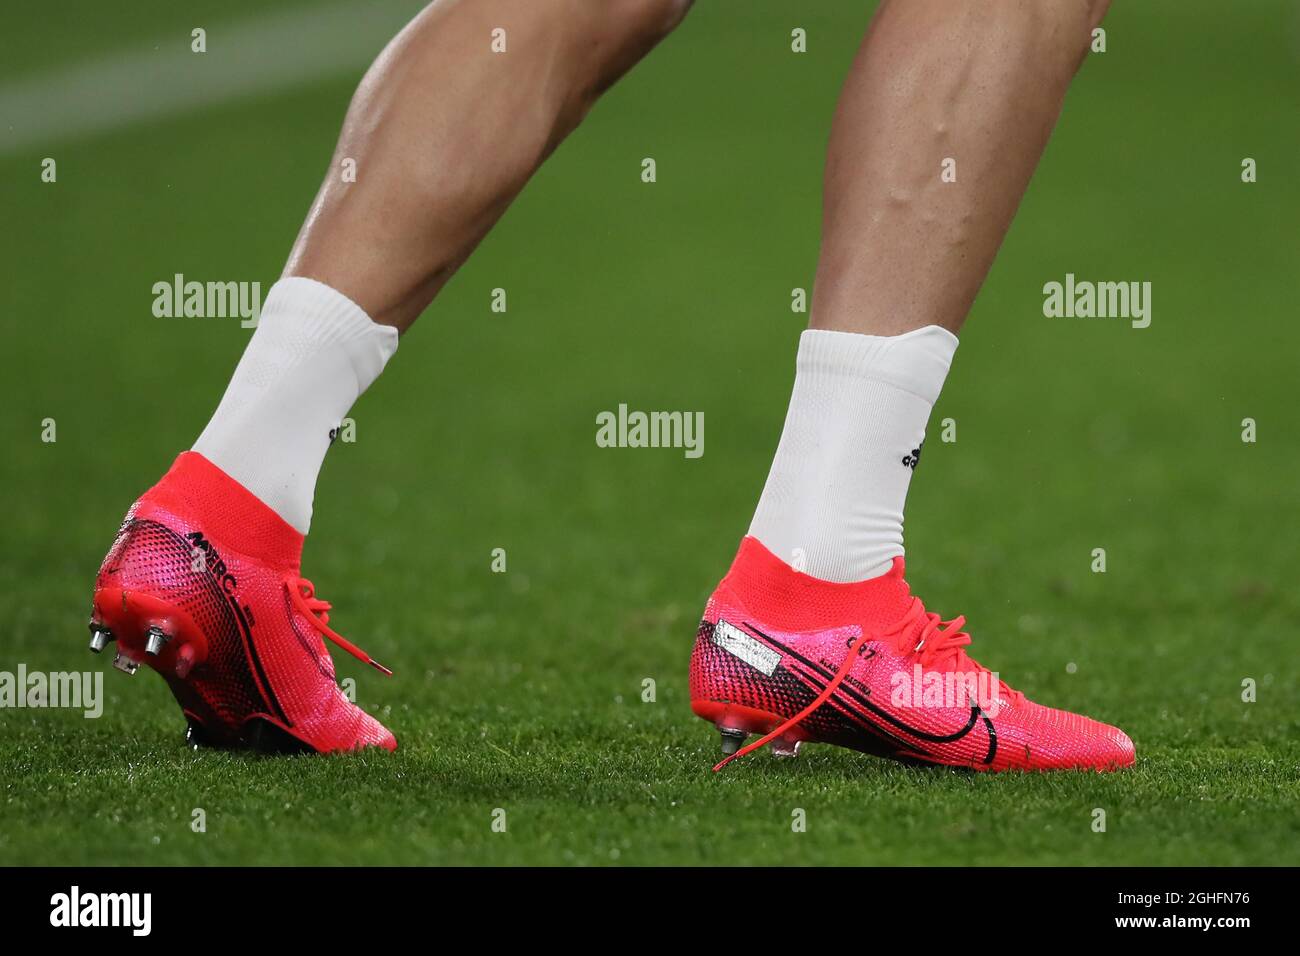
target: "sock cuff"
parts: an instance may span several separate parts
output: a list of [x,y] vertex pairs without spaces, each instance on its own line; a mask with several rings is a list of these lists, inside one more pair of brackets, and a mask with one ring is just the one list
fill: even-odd
[[277,280],[268,292],[261,311],[261,317],[274,316],[283,313],[292,313],[317,322],[324,329],[343,337],[365,333],[374,329],[389,330],[395,339],[397,328],[376,324],[359,305],[343,293],[320,281],[301,276],[289,276]]
[[955,335],[940,326],[930,325],[895,336],[879,336],[810,328],[802,333],[796,367],[801,375],[840,377],[884,382],[914,394],[933,406],[940,393],[959,341]]
[[341,343],[346,347],[358,379],[359,391],[364,392],[379,374],[398,347],[399,333],[395,327],[374,322],[361,307],[344,294],[324,283],[306,277],[292,276],[279,279],[269,291],[259,319],[259,328],[265,323],[273,323],[291,321],[298,323],[299,327],[310,326],[310,335],[316,347]]

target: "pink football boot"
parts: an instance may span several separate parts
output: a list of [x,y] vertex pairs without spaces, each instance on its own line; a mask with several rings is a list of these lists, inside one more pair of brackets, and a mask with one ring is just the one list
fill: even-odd
[[299,574],[303,536],[247,490],[198,453],[182,453],[164,477],[131,507],[100,569],[94,590],[90,647],[95,653],[116,642],[115,667],[132,675],[143,662],[163,675],[188,721],[187,738],[193,745],[232,746],[244,744],[271,751],[350,751],[372,745],[394,751],[397,741],[383,725],[350,702],[338,686],[323,636],[386,674],[392,673],[327,626],[329,604],[314,596],[313,585]]
[[[901,556],[888,573],[868,581],[846,584],[823,581],[793,570],[752,537],[745,537],[732,567],[708,602],[689,666],[693,712],[719,727],[725,757],[715,769],[769,742],[777,755],[794,755],[803,741],[826,742],[881,756],[984,770],[1117,769],[1134,763],[1134,745],[1121,730],[1083,716],[1035,704],[965,654],[970,638],[962,629],[964,617],[944,623],[909,592]],[[742,747],[750,733],[761,738]]]

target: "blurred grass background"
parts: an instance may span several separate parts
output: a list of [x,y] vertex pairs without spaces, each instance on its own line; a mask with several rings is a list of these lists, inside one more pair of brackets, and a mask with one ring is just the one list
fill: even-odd
[[[873,5],[699,2],[682,27],[614,89],[555,155],[406,339],[382,380],[356,407],[357,443],[335,445],[323,472],[304,569],[337,608],[331,622],[398,672],[390,682],[338,661],[403,745],[397,756],[285,761],[185,751],[180,717],[161,680],[108,673],[102,719],[60,711],[0,710],[0,863],[1300,863],[1300,689],[1295,635],[1299,449],[1295,408],[1300,12],[1282,0],[1117,3],[1106,21],[1108,52],[1090,57],[971,320],[934,420],[957,419],[956,444],[931,443],[908,500],[909,578],[934,611],[969,615],[978,658],[1035,698],[1119,724],[1137,741],[1139,766],[1120,776],[987,777],[902,767],[816,746],[791,766],[756,757],[714,778],[715,734],[689,713],[684,671],[699,611],[746,528],[780,431],[803,317],[790,313],[790,289],[812,284],[820,214],[820,170],[835,97]],[[359,40],[355,55],[306,82],[96,134],[4,148],[12,120],[0,114],[1,315],[11,366],[1,385],[6,519],[0,526],[0,670],[106,668],[83,650],[91,581],[123,511],[205,424],[249,335],[232,319],[155,319],[151,285],[172,277],[273,282],[326,166],[347,101],[375,45]],[[310,15],[314,4],[140,0],[126,8],[79,2],[9,9],[0,43],[0,92],[123,51],[185,51],[197,25],[225,70],[253,69],[266,52],[221,40],[271,7]],[[1042,285],[1070,272],[1084,278],[1153,282],[1153,324],[1042,317]],[[618,406],[705,412],[705,454],[596,448],[595,415]],[[397,24],[420,3],[357,4],[358,34]],[[508,550],[508,574],[489,573],[494,547]],[[508,289],[509,312],[489,311],[492,288]],[[192,808],[208,810],[208,834],[189,831]],[[790,833],[792,808],[809,811],[808,833]],[[808,30],[808,53],[789,52],[793,27]],[[639,181],[642,157],[657,159],[658,183]],[[1090,832],[1092,808],[1108,809],[1108,833]],[[490,832],[493,808],[508,809],[509,832]],[[58,183],[40,182],[44,157],[58,159]],[[1242,158],[1258,161],[1259,182],[1240,182]],[[1107,574],[1088,570],[1095,547],[1107,549]],[[1258,421],[1258,442],[1240,441],[1244,417]],[[1258,681],[1258,702],[1241,702],[1242,679]],[[657,703],[640,702],[645,677],[657,681]],[[44,418],[57,421],[57,443],[40,441]]]

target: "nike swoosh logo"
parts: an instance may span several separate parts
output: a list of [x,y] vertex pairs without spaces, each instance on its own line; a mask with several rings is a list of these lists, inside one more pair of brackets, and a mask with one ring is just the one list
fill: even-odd
[[[969,718],[964,727],[952,734],[936,735],[913,727],[878,707],[851,687],[842,682],[836,690],[844,692],[850,699],[895,727],[919,739],[934,743],[950,743],[963,739],[975,727],[979,720],[983,719],[989,739],[989,744],[983,763],[987,765],[992,763],[997,749],[997,734],[992,721],[977,704],[972,704]],[[787,645],[777,640],[746,621],[744,626],[778,649],[798,661],[828,681],[835,676],[819,665],[802,656]]]

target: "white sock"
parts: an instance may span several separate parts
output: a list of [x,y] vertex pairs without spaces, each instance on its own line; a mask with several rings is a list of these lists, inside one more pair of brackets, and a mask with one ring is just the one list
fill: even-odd
[[959,339],[943,328],[931,325],[897,336],[888,337],[809,329],[801,336],[795,382],[782,436],[749,532],[772,553],[813,577],[836,582],[858,582],[887,572],[894,557],[903,554],[902,522],[905,499],[930,414],[947,374]]
[[358,305],[331,287],[306,277],[281,278],[269,291],[256,328],[216,411],[192,448],[227,473],[304,535],[309,529],[316,481],[332,436],[355,401],[377,377],[398,346],[398,329],[373,322]]

